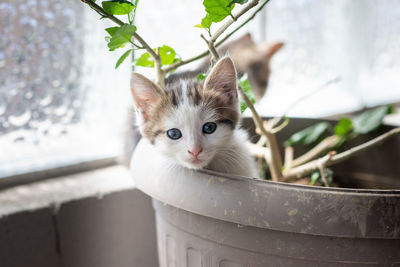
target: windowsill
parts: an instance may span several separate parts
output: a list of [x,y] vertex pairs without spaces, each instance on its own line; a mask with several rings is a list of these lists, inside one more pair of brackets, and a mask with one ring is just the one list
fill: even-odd
[[104,168],[72,175],[65,176],[38,182],[18,186],[0,191],[0,217],[23,211],[29,211],[47,207],[53,207],[56,213],[62,203],[93,196],[100,198],[108,194],[113,192],[126,190],[134,188],[134,184],[127,168],[121,165],[117,165],[110,167]]

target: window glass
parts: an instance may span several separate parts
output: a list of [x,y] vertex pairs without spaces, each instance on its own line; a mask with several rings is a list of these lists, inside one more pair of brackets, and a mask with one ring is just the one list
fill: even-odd
[[[398,75],[400,71],[400,37],[399,33],[400,25],[400,2],[396,0],[359,0],[355,1],[341,0],[336,1],[320,0],[305,0],[299,1],[282,0],[269,2],[266,11],[266,37],[268,41],[282,40],[286,46],[272,59],[272,74],[268,93],[259,107],[265,114],[274,115],[281,115],[292,106],[289,115],[315,117],[346,112],[369,106],[382,104],[400,100],[399,80]],[[336,78],[340,80],[318,90],[320,86]],[[293,106],[299,98],[309,94],[313,95]]]
[[99,22],[98,15],[80,1],[32,0],[2,0],[0,6],[0,177],[41,170],[84,161],[116,156],[121,152],[121,128],[129,99],[129,84],[130,66],[127,64],[114,71],[115,63],[119,55],[107,52],[104,29],[109,23],[105,21]]

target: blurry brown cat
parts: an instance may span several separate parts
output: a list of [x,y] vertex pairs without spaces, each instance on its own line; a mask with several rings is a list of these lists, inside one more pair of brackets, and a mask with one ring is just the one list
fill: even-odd
[[[283,42],[263,43],[255,43],[249,33],[224,45],[217,49],[221,56],[228,54],[233,60],[239,75],[247,73],[257,101],[263,97],[266,91],[271,71],[270,68],[270,61],[274,54],[280,50],[283,45]],[[192,71],[181,72],[168,76],[167,83],[183,77],[193,78],[201,73],[206,73],[210,66],[210,58],[208,57],[201,63],[199,67]]]

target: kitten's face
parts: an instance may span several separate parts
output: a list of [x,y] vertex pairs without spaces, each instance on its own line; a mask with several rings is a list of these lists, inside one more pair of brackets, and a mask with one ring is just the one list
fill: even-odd
[[142,135],[150,141],[158,150],[177,164],[193,169],[201,169],[210,163],[217,152],[224,148],[224,144],[229,141],[237,124],[239,115],[236,85],[236,73],[232,61],[228,58],[223,58],[216,65],[210,73],[203,85],[193,82],[181,81],[164,89],[159,88],[141,75],[133,74],[132,85],[132,92],[134,96],[136,106],[142,117],[143,123],[140,127]]
[[180,103],[177,108],[172,109],[165,115],[165,119],[161,126],[163,130],[153,141],[154,145],[165,155],[179,164],[192,169],[199,169],[208,165],[218,151],[222,149],[224,144],[230,139],[233,132],[233,123],[231,120],[223,121],[216,107],[211,106],[204,103],[200,105],[193,105],[190,103]]

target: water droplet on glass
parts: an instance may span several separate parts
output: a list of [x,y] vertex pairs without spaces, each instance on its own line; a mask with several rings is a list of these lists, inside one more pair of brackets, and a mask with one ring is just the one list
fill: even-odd
[[17,92],[19,92],[15,89],[11,89],[9,92],[10,97],[11,96],[13,96],[17,95]]
[[73,104],[73,108],[74,106],[75,108],[80,106],[81,105],[81,101],[79,100],[74,100],[72,104]]
[[53,98],[52,95],[47,95],[47,96],[41,99],[40,101],[40,105],[45,106],[49,105],[51,102]]
[[5,112],[6,108],[6,99],[5,97],[0,95],[0,115],[1,115]]
[[53,80],[52,82],[52,86],[55,87],[59,87],[61,84],[59,80]]
[[67,107],[65,106],[62,106],[58,107],[58,108],[54,110],[54,113],[58,116],[60,116],[66,113],[67,111]]
[[0,115],[4,114],[5,110],[6,110],[6,106],[5,103],[0,102]]
[[65,126],[64,126],[60,124],[53,124],[49,130],[49,135],[52,136],[56,137],[61,135],[65,129]]
[[13,140],[14,144],[15,143],[21,142],[20,143],[25,141],[25,137],[21,136],[18,137]]
[[17,127],[25,125],[29,120],[31,117],[31,112],[28,110],[27,110],[21,114],[17,115],[10,115],[8,119],[8,120],[12,125]]
[[30,91],[29,91],[25,93],[25,98],[27,99],[31,99],[33,97],[33,93]]

